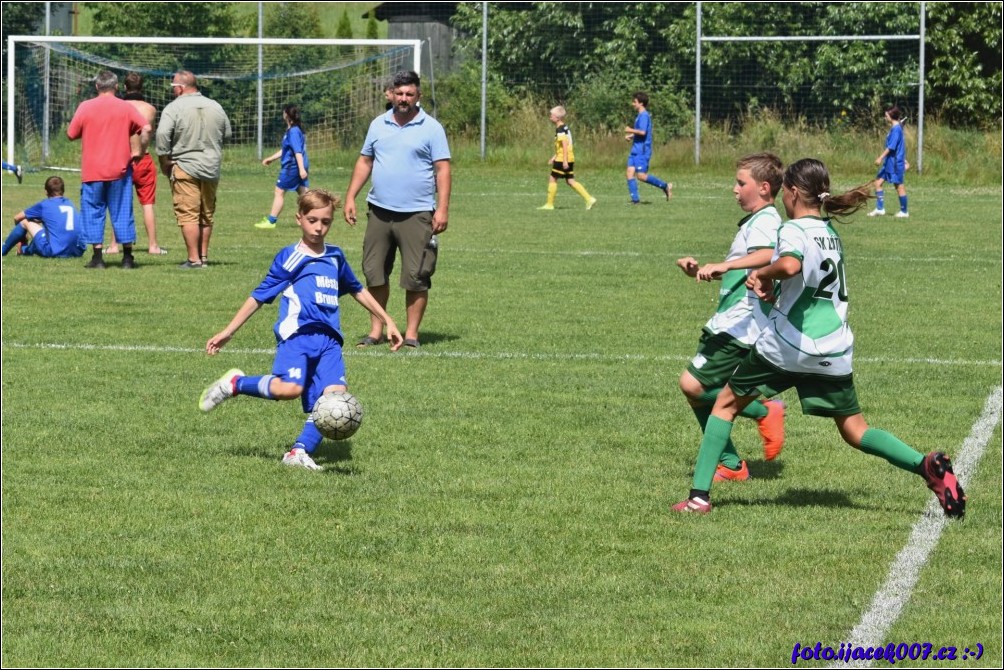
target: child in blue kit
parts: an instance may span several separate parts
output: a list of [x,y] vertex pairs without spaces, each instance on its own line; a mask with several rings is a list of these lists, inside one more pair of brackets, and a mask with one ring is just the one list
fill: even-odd
[[633,125],[625,127],[625,139],[633,144],[627,161],[626,174],[627,183],[632,204],[640,204],[640,198],[637,182],[638,179],[659,189],[663,192],[667,201],[672,197],[672,184],[663,181],[654,175],[648,173],[652,153],[653,141],[653,130],[651,116],[647,109],[650,97],[644,92],[638,91],[633,94],[632,101],[632,106],[638,114]]
[[896,213],[895,218],[909,218],[907,197],[904,181],[904,175],[909,166],[906,157],[905,139],[901,121],[903,112],[895,106],[885,112],[885,120],[892,125],[886,139],[884,150],[874,162],[880,167],[874,183],[876,202],[876,208],[867,215],[872,217],[885,215],[883,185],[886,180],[895,185],[899,199],[900,210]]
[[16,214],[14,218],[15,225],[2,244],[2,255],[6,256],[17,244],[23,244],[18,254],[27,255],[35,255],[47,258],[65,258],[82,257],[86,247],[79,239],[78,232],[80,214],[73,202],[64,196],[65,186],[64,182],[59,176],[53,176],[46,179],[45,186],[47,198]]
[[394,321],[357,279],[339,247],[324,242],[339,202],[334,195],[319,189],[304,192],[298,200],[297,223],[303,232],[301,241],[280,250],[274,259],[267,275],[240,308],[227,327],[208,340],[205,348],[209,355],[216,355],[261,306],[281,296],[278,317],[274,328],[277,344],[271,375],[247,376],[239,369],[231,369],[202,393],[199,405],[201,410],[208,412],[227,399],[240,395],[279,400],[301,399],[303,409],[308,416],[301,433],[283,459],[283,464],[315,470],[321,469],[310,456],[323,439],[309,415],[315,402],[322,394],[347,390],[340,319],[340,296],[348,294],[385,324],[392,352],[402,347],[403,338]]
[[276,160],[280,160],[280,173],[276,183],[271,213],[254,226],[260,229],[274,229],[284,204],[284,195],[286,191],[295,191],[300,195],[309,188],[309,161],[306,148],[306,141],[301,124],[300,114],[297,106],[290,104],[283,107],[283,118],[287,126],[279,151],[272,155],[263,159],[262,164],[266,167]]

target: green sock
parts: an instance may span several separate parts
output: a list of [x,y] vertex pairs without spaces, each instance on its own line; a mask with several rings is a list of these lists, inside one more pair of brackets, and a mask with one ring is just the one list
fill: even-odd
[[731,439],[729,439],[719,459],[720,463],[731,470],[739,470],[741,464],[741,460]]
[[[720,461],[724,466],[734,470],[738,470],[741,464],[741,460],[730,438],[729,439],[721,456]],[[703,405],[695,406],[691,406],[703,433],[705,429],[708,419],[711,415],[712,405]]]
[[860,450],[867,454],[880,457],[897,467],[915,473],[924,456],[888,432],[879,429],[869,428],[862,437]]
[[743,417],[758,420],[768,415],[768,411],[764,403],[759,400],[753,400],[747,407],[740,411],[739,415]]
[[730,435],[733,425],[732,423],[711,415],[706,422],[704,437],[701,443],[697,459],[693,480],[693,489],[705,491],[710,490],[715,470],[730,440]]

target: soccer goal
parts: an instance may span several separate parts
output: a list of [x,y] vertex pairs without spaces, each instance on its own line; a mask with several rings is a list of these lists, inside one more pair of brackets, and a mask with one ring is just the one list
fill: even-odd
[[[713,34],[704,27],[703,19],[724,7],[725,3],[697,3],[696,8],[695,136],[695,162],[700,164],[701,122],[705,118],[737,120],[766,111],[778,113],[786,124],[804,122],[811,126],[834,129],[846,125],[865,125],[869,120],[882,126],[882,112],[894,103],[902,109],[916,127],[915,165],[918,172],[923,170],[925,3],[919,3],[919,12],[904,3],[898,25],[916,24],[916,33],[911,28],[889,34],[765,35],[733,35]],[[815,12],[822,3],[801,3],[807,12]],[[847,67],[846,62],[854,62],[856,67]]]
[[288,103],[299,106],[312,162],[343,147],[357,149],[372,118],[385,109],[384,87],[396,70],[420,70],[422,41],[418,40],[304,39],[9,36],[8,40],[6,130],[7,161],[31,168],[79,168],[80,143],[67,141],[65,131],[79,102],[94,97],[93,79],[102,69],[117,73],[121,81],[129,71],[143,75],[145,99],[160,110],[173,99],[170,84],[175,70],[184,69],[194,72],[203,93],[222,104],[233,126],[232,144],[256,147],[259,159],[278,148],[285,130],[281,107]]

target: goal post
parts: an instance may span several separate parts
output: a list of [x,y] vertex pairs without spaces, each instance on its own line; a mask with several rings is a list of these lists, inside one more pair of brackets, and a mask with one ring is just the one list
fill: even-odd
[[179,68],[194,72],[201,90],[224,106],[234,130],[233,144],[256,145],[259,160],[262,156],[262,147],[279,146],[285,127],[281,117],[283,104],[297,104],[307,133],[312,159],[336,148],[355,145],[373,117],[385,108],[384,87],[394,72],[405,69],[421,73],[422,40],[119,37],[7,36],[6,161],[34,168],[79,168],[79,143],[67,142],[64,131],[79,103],[94,96],[93,77],[102,70],[114,71],[121,79],[130,71],[142,74],[146,99],[160,111],[173,97],[168,83]]
[[[926,24],[926,2],[920,2],[917,33],[905,31],[897,34],[773,35],[716,35],[703,32],[702,2],[696,2],[696,50],[694,124],[695,132],[694,163],[700,164],[702,102],[709,101],[707,94],[711,90],[710,102],[736,99],[735,92],[744,91],[747,110],[755,109],[759,98],[784,105],[783,112],[788,120],[810,117],[817,123],[839,124],[840,119],[863,107],[867,112],[894,103],[906,107],[917,127],[916,168],[919,173],[923,170],[924,88],[924,55]],[[746,82],[738,66],[726,70],[730,79],[712,82],[702,75],[702,66],[713,60],[735,64],[743,58],[754,67],[757,60],[748,55],[759,45],[769,45],[769,62],[784,62],[785,51],[802,50],[806,52],[806,60],[791,61],[797,66],[790,77],[783,74],[771,82],[753,73]],[[829,81],[827,64],[841,52],[851,52],[861,64],[853,74],[843,73],[840,79]],[[715,116],[722,116],[722,110],[715,110]]]

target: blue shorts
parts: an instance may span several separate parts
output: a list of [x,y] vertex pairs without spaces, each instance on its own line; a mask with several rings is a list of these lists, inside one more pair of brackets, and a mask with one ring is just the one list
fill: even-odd
[[286,382],[302,385],[304,389],[301,395],[301,401],[304,412],[309,413],[328,385],[346,385],[346,371],[340,341],[332,335],[325,333],[294,334],[290,339],[278,343],[271,373]]
[[631,153],[627,160],[627,167],[631,167],[635,168],[636,172],[647,173],[649,168],[650,158],[648,155]]
[[899,185],[904,183],[904,179],[905,165],[898,165],[893,162],[885,161],[876,176],[876,179],[881,179],[889,182],[895,185]]
[[133,214],[133,198],[132,171],[130,166],[125,176],[117,180],[109,181],[85,182],[81,184],[81,196],[80,209],[82,222],[79,239],[87,245],[103,243],[106,212],[111,216],[112,227],[117,241],[122,244],[133,244],[137,239]]
[[78,242],[77,245],[69,247],[59,254],[54,254],[46,231],[42,230],[36,235],[32,239],[28,244],[22,245],[21,252],[22,255],[33,255],[48,258],[70,258],[82,256],[86,248],[83,244]]
[[276,187],[285,191],[297,191],[301,188],[305,189],[309,188],[309,178],[301,181],[298,170],[290,172],[281,171],[276,183]]

